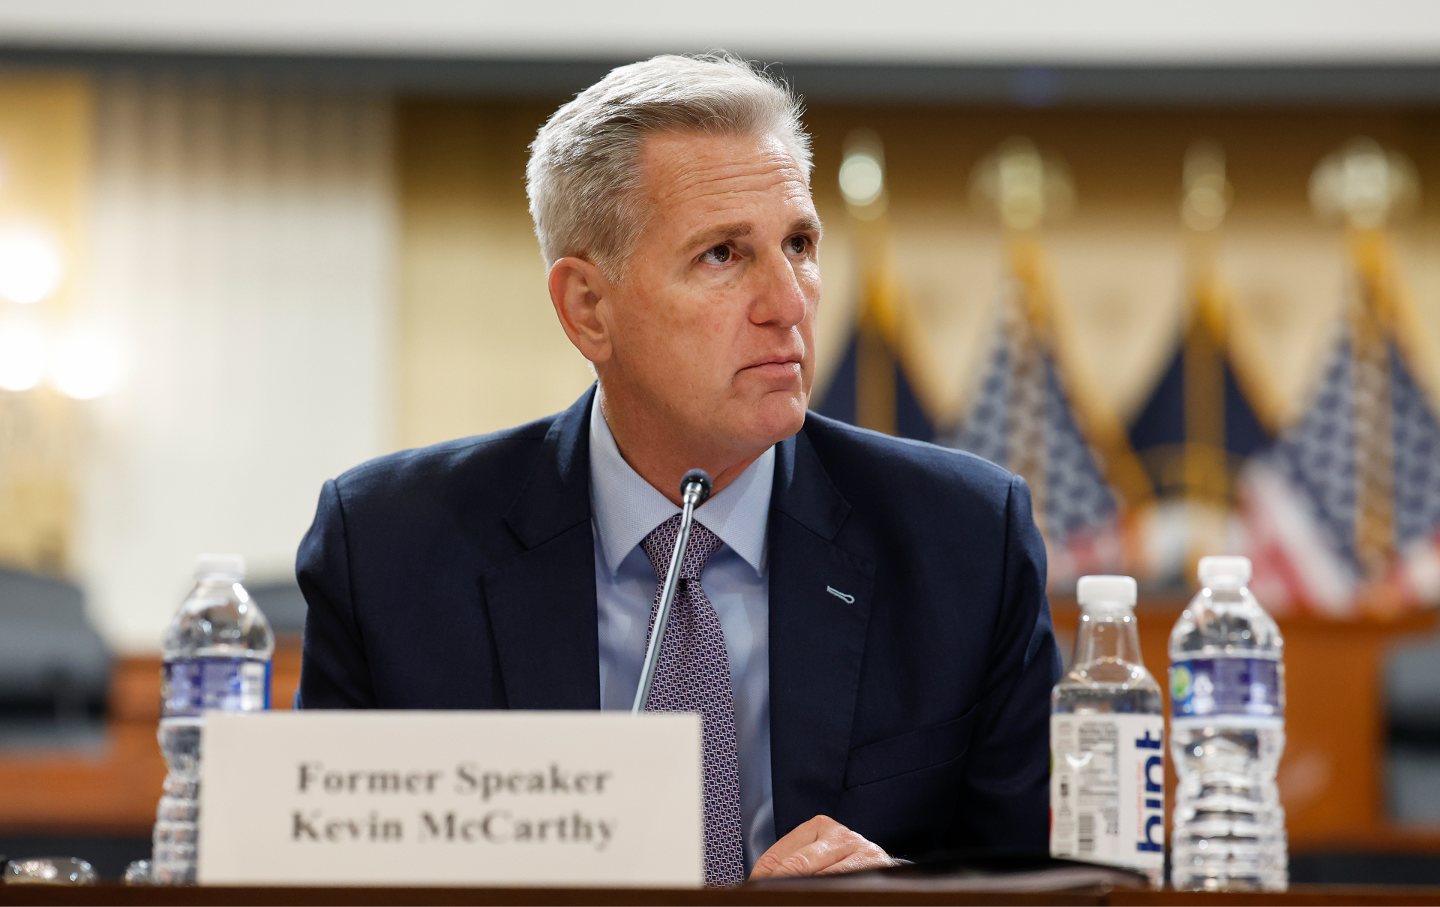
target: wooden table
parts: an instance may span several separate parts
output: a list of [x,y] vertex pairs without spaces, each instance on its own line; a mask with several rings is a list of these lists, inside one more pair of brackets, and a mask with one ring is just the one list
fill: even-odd
[[523,905],[529,907],[577,907],[581,905],[675,905],[679,907],[753,907],[757,905],[897,905],[1124,905],[1128,907],[1167,905],[1190,907],[1257,905],[1440,905],[1440,888],[1411,888],[1297,887],[1283,893],[1215,893],[1108,889],[1101,887],[1062,891],[977,890],[961,886],[920,892],[879,890],[847,891],[827,886],[790,885],[783,888],[748,886],[733,890],[614,888],[529,889],[435,888],[338,888],[254,887],[136,888],[103,885],[86,888],[0,887],[0,907],[15,904],[56,905],[382,905]]
[[[1395,640],[1434,629],[1436,617],[1429,613],[1382,621],[1374,619],[1339,621],[1297,618],[1280,621],[1285,638],[1288,697],[1287,745],[1279,776],[1292,854],[1334,852],[1403,852],[1440,855],[1440,831],[1397,828],[1385,819],[1383,784],[1384,731],[1382,669],[1386,648]],[[7,833],[148,835],[165,770],[154,735],[159,715],[159,658],[142,656],[118,662],[111,689],[108,746],[100,753],[42,753],[0,756],[0,829]],[[1147,665],[1165,687],[1168,635],[1182,604],[1145,602],[1138,613],[1141,643]],[[276,708],[287,708],[298,684],[300,657],[298,638],[281,639],[274,660],[273,700]],[[1058,599],[1053,603],[1057,629],[1072,636],[1078,615],[1073,601]]]

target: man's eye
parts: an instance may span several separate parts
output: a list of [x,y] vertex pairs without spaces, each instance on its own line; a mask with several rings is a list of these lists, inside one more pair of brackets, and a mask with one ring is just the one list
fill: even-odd
[[711,264],[726,264],[733,258],[733,249],[727,244],[722,244],[711,248],[702,254],[701,260]]
[[809,250],[811,243],[810,238],[802,234],[798,234],[791,237],[786,241],[792,254],[804,254]]

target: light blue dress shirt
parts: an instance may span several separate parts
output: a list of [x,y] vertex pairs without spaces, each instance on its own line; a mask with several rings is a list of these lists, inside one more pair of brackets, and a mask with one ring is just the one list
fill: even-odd
[[[697,509],[695,518],[724,542],[709,559],[700,580],[716,611],[726,639],[735,704],[746,871],[775,841],[771,768],[768,681],[768,575],[766,540],[775,455],[773,446],[749,466],[736,480]],[[599,633],[599,675],[602,709],[631,709],[644,660],[648,622],[659,580],[640,544],[647,534],[681,510],[641,477],[622,457],[601,410],[598,393],[589,426],[591,494]]]

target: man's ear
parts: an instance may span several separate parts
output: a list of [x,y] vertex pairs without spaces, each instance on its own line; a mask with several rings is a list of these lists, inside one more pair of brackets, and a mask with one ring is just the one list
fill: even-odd
[[558,260],[551,266],[548,276],[548,288],[556,314],[567,336],[580,353],[592,363],[599,364],[609,358],[611,350],[611,340],[605,306],[611,291],[611,285],[597,265],[577,257],[566,257]]

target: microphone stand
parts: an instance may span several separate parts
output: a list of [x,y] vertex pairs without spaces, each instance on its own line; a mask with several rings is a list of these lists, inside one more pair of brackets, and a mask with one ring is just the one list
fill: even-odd
[[660,603],[650,637],[640,680],[632,708],[632,715],[643,712],[651,691],[660,651],[660,643],[665,633],[680,574],[680,566],[687,548],[695,508],[710,496],[712,485],[710,477],[703,470],[692,469],[683,476],[680,487],[682,503],[681,520],[679,530],[666,575]]

